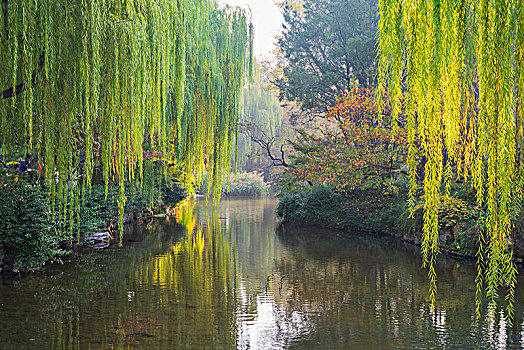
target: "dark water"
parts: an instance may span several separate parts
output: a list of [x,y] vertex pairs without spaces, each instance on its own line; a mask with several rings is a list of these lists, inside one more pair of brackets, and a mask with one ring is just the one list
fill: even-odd
[[435,310],[431,309],[427,296],[426,271],[421,270],[418,249],[387,238],[334,232],[307,227],[287,226],[278,229],[274,213],[276,202],[272,200],[222,201],[218,206],[207,206],[203,203],[181,210],[177,218],[157,220],[146,226],[135,227],[127,237],[123,247],[76,255],[63,266],[50,266],[43,272],[21,280],[0,284],[0,349],[344,349],[520,349],[524,337],[523,320],[524,280],[520,280],[517,294],[515,323],[509,327],[501,308],[484,313],[480,320],[475,319],[474,296],[474,264],[440,257],[438,265],[439,291]]

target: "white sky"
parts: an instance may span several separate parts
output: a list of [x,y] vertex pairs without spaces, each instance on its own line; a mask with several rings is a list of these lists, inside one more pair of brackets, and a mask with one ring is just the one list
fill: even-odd
[[251,9],[253,20],[255,36],[254,39],[254,53],[256,57],[270,57],[275,47],[275,35],[280,34],[281,31],[283,19],[282,15],[274,0],[217,0],[221,4],[228,4],[233,6],[248,7]]

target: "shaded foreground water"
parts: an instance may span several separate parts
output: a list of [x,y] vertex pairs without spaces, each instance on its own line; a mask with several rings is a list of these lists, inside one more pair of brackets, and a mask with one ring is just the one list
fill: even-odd
[[427,295],[426,271],[421,270],[418,249],[386,237],[346,234],[309,227],[289,226],[277,227],[274,200],[235,200],[207,206],[203,203],[182,209],[176,219],[156,220],[145,226],[134,227],[126,237],[123,248],[80,254],[64,265],[47,267],[44,272],[16,281],[0,283],[0,349],[284,349],[520,349],[524,336],[524,280],[520,278],[517,293],[516,318],[512,327],[508,326],[500,309],[489,313],[484,310],[482,319],[476,320],[474,309],[474,264],[454,260],[441,256],[438,263],[438,299],[435,310],[431,310]]

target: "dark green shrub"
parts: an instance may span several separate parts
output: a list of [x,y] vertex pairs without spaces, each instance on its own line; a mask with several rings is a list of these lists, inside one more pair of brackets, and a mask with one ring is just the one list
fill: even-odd
[[[68,221],[65,223],[66,231],[72,232],[76,240],[78,232],[81,236],[84,234],[105,228],[112,221],[119,217],[118,210],[117,199],[119,194],[119,190],[117,186],[108,186],[108,193],[106,198],[104,185],[93,185],[90,189],[86,189],[84,196],[79,209],[78,216],[79,220],[74,219],[72,231]],[[125,194],[127,198],[124,211],[127,213],[143,210],[149,207],[149,203],[144,199],[139,191],[133,191],[130,186],[126,186]],[[172,188],[166,186],[161,188],[160,192],[156,196],[162,199],[154,204],[166,204],[175,204],[184,199],[186,195],[184,190],[175,183]],[[61,218],[56,218],[57,227],[60,227]],[[69,214],[65,216],[69,218]]]
[[[105,195],[105,185],[97,185],[92,187],[91,190],[86,190],[84,197],[83,203],[81,203],[79,210],[79,219],[75,224],[74,230],[82,234],[94,231],[97,229],[106,227],[109,222],[117,217],[118,217],[118,207],[116,199],[118,196],[118,189],[115,185],[108,188],[108,195],[106,200]],[[131,208],[127,207],[133,205],[135,201],[129,200],[126,203],[126,212]]]
[[162,200],[164,204],[174,204],[178,203],[184,199],[187,195],[186,191],[180,186],[177,184],[173,184],[172,187],[166,186],[162,188]]
[[285,219],[306,223],[314,223],[347,229],[356,229],[370,231],[378,231],[391,233],[395,231],[395,220],[401,215],[407,198],[403,186],[394,193],[384,194],[383,189],[369,189],[363,190],[359,189],[347,191],[343,194],[336,193],[330,187],[322,186],[316,188],[309,187],[293,193],[281,193],[280,200],[277,210],[277,215]]
[[279,201],[276,212],[277,216],[286,219],[292,219],[296,218],[296,211],[300,209],[304,203],[306,191],[295,193],[287,193],[280,196]]
[[[474,207],[464,200],[455,197],[447,196],[443,196],[440,200],[438,210],[439,230],[453,228],[459,223],[467,223],[471,226],[475,226],[481,213],[478,208]],[[400,230],[415,231],[422,232],[424,207],[422,203],[414,206],[412,216],[410,207],[405,203],[404,210],[397,220],[397,228]]]
[[319,186],[295,193],[291,193],[281,196],[279,204],[277,208],[277,215],[285,219],[307,223],[314,223],[331,226],[336,226],[341,219],[342,211],[342,197],[334,192],[327,186]]
[[64,237],[60,237],[49,219],[50,216],[46,208],[46,197],[38,188],[31,185],[22,177],[14,174],[1,173],[0,178],[0,243],[5,249],[5,259],[11,258],[15,260],[14,270],[33,270],[39,268],[48,260],[58,259],[65,252],[59,248],[59,241]]
[[[76,208],[71,218],[70,206],[66,211],[65,216],[63,211],[52,213],[47,210],[47,199],[44,188],[37,186],[38,182],[27,173],[22,176],[12,173],[1,172],[0,177],[0,244],[4,249],[5,253],[4,260],[11,259],[15,261],[15,270],[33,270],[42,266],[46,261],[59,259],[66,251],[59,249],[59,242],[67,240],[82,240],[82,236],[91,232],[106,228],[109,223],[118,217],[117,199],[119,190],[117,186],[109,186],[107,196],[104,185],[95,185],[86,190],[80,202],[80,206]],[[158,195],[160,203],[172,204],[177,203],[185,197],[185,191],[175,184],[172,188],[163,187]],[[139,192],[134,192],[127,186],[126,191],[127,199],[124,212],[129,212],[144,209],[149,205]]]
[[404,235],[408,234],[413,235],[421,235],[423,223],[423,212],[422,207],[415,207],[413,213],[408,204],[406,204],[404,209],[402,213],[395,219],[396,225],[396,231]]

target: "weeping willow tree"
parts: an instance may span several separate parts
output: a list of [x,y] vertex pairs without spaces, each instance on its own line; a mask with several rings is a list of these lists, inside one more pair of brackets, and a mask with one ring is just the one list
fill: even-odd
[[[421,164],[425,173],[423,184],[425,207],[422,251],[424,264],[429,267],[430,291],[433,301],[436,290],[435,257],[438,251],[438,204],[441,196],[449,193],[451,182],[457,179],[471,183],[476,190],[477,203],[486,210],[485,230],[479,239],[477,290],[477,313],[484,287],[488,297],[493,303],[501,286],[507,287],[508,313],[513,314],[513,296],[517,272],[512,257],[513,252],[512,221],[521,212],[524,183],[523,103],[524,75],[524,0],[433,0],[380,0],[379,41],[378,47],[379,77],[377,92],[383,102],[392,104],[394,117],[400,122],[406,122],[409,132],[409,160],[412,196],[417,186],[414,169]],[[386,102],[383,98],[387,90],[389,98]]]
[[182,167],[188,174],[201,174],[205,165],[213,171],[215,183],[219,181],[223,168],[229,166],[229,153],[234,140],[240,88],[248,71],[251,54],[251,30],[245,13],[235,9],[219,9],[214,0],[81,0],[41,0],[25,1],[5,0],[0,3],[0,138],[2,155],[7,156],[24,151],[44,161],[50,208],[73,221],[73,211],[67,208],[80,205],[82,189],[90,187],[96,169],[101,169],[101,178],[106,185],[118,184],[120,191],[118,202],[122,219],[125,200],[125,183],[130,181],[139,187],[146,183],[154,185],[154,181],[146,181],[154,162],[166,158]]
[[[180,106],[178,101],[173,109],[177,116],[176,137],[178,143],[172,154],[174,158],[183,161],[183,167],[193,176],[196,183],[200,183],[205,172],[208,172],[211,185],[209,189],[214,198],[220,197],[223,176],[229,173],[229,163],[236,139],[239,116],[239,106],[246,70],[251,76],[252,66],[252,27],[243,11],[239,9],[227,7],[220,11],[209,11],[202,15],[202,9],[210,4],[206,1],[196,1],[188,5],[187,20],[192,24],[188,27],[186,65],[185,71],[186,81],[184,105]],[[176,93],[172,97],[176,102]]]

